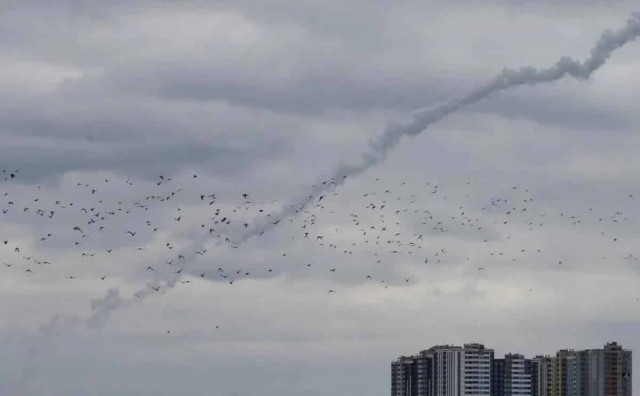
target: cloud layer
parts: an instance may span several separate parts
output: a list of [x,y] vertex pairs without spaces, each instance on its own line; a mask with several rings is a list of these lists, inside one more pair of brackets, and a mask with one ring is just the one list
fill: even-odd
[[[0,260],[12,266],[1,268],[0,393],[19,395],[208,395],[387,395],[390,359],[440,343],[484,342],[499,352],[552,353],[560,347],[595,348],[612,339],[637,350],[640,260],[635,241],[640,225],[638,175],[638,43],[619,48],[600,69],[602,57],[590,52],[603,30],[623,27],[633,10],[631,2],[615,8],[598,4],[529,6],[505,1],[481,9],[467,2],[323,2],[278,2],[109,2],[11,3],[1,6],[0,169],[19,170],[17,179],[0,182],[0,208],[9,209],[0,222]],[[460,98],[501,71],[531,65],[542,69],[501,76],[540,76],[563,55],[594,60],[595,64],[559,63],[555,66],[588,80],[561,79],[549,85],[524,86],[489,97],[431,125],[427,133],[394,143],[383,162],[373,161],[341,185],[337,164],[354,164],[368,145],[421,109]],[[296,217],[285,219],[263,235],[238,244],[250,229],[274,225],[266,214],[306,197],[309,191],[318,193]],[[130,214],[109,216],[100,234],[79,208],[117,210],[120,201]],[[233,218],[231,225],[214,224],[215,210]],[[56,212],[51,221],[32,212],[45,207]],[[145,199],[174,193],[172,200]],[[199,197],[215,193],[214,205]],[[506,80],[496,79],[491,87],[503,88]],[[160,175],[173,180],[157,186]],[[190,253],[182,264],[177,252]],[[73,230],[79,224],[89,237]],[[123,231],[136,229],[135,239]]]

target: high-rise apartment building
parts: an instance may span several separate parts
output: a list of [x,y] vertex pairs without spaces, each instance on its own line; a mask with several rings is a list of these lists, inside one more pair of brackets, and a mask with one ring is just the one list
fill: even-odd
[[604,349],[597,349],[583,350],[578,353],[581,366],[581,370],[579,374],[581,386],[579,396],[624,396],[631,395],[631,362],[632,356],[631,351],[623,350],[621,346],[614,342],[605,345]]
[[531,360],[527,360],[523,355],[517,354],[508,354],[502,359],[494,359],[492,363],[491,384],[491,395],[500,396],[526,395],[527,396],[531,395],[531,385],[532,381]]
[[538,381],[539,383],[538,374],[539,376],[538,369],[538,362],[534,359],[525,359],[525,371],[530,379],[531,394],[538,394]]
[[493,359],[492,363],[491,376],[491,395],[498,396],[505,396],[505,359]]
[[417,380],[417,366],[414,357],[401,357],[396,361],[392,362],[391,369],[392,370],[391,375],[392,380],[391,383],[391,396],[418,396],[417,392],[417,387],[415,383]]
[[570,379],[569,377],[570,373],[569,368],[572,358],[574,355],[574,351],[564,349],[558,351],[552,361],[551,391],[551,396],[568,396]]
[[632,355],[631,351],[623,350],[621,346],[614,342],[606,344],[603,350],[604,354],[604,396],[631,396],[632,382]]
[[526,369],[526,360],[524,356],[519,354],[507,354],[504,359],[505,363],[505,396],[520,396],[524,395],[529,396],[531,395],[531,372]]
[[491,385],[491,361],[493,357],[493,350],[485,348],[481,343],[466,344],[462,347],[435,347],[430,350],[434,355],[435,377],[435,396],[469,396],[490,395]]
[[529,361],[531,366],[531,392],[532,396],[551,396],[551,379],[553,375],[553,358],[549,356],[543,356],[539,355]]
[[543,356],[539,355],[532,359],[527,359],[521,354],[507,354],[503,359],[494,359],[494,352],[481,344],[466,344],[462,347],[449,345],[435,346],[414,356],[401,357],[391,365],[391,385],[392,396],[459,396],[502,395],[563,396],[632,396],[632,352],[624,349],[613,341],[605,345],[604,349],[592,349],[577,351],[565,349],[558,351],[555,356]]
[[392,363],[392,396],[470,396],[491,395],[491,363],[493,356],[493,350],[487,349],[482,344],[466,344],[462,347],[445,345],[441,346],[435,346],[414,356],[408,357],[401,357],[396,361]]
[[[537,393],[531,393],[536,396],[631,396],[632,383],[632,355],[631,351],[623,350],[621,346],[614,342],[608,344],[602,349],[593,349],[577,351],[569,350],[559,350],[554,358],[546,358],[548,363],[546,369],[538,369],[539,375],[546,373],[548,378],[539,377],[538,382],[539,389],[545,388],[549,390],[546,394],[542,389]],[[551,367],[551,373],[547,367]]]

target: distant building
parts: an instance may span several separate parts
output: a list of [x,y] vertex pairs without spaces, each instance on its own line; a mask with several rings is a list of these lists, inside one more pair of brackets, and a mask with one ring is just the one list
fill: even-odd
[[532,396],[551,396],[552,392],[551,383],[552,385],[553,369],[553,358],[549,356],[541,356],[539,355],[532,359],[531,360]]
[[493,350],[485,348],[481,343],[466,344],[462,347],[435,347],[430,350],[434,357],[435,375],[435,396],[459,396],[491,395],[491,362],[493,358]]
[[552,396],[569,396],[569,391],[570,387],[568,385],[570,381],[569,374],[569,362],[574,355],[574,351],[565,349],[557,351],[555,358],[552,361],[551,395]]
[[526,395],[531,395],[531,372],[526,370],[526,360],[524,356],[519,354],[507,354],[504,359],[505,363],[505,396]]
[[532,371],[531,373],[531,360],[527,360],[523,355],[515,354],[507,354],[504,359],[494,359],[492,363],[491,384],[491,395],[500,396],[524,395],[531,396]]
[[555,356],[537,356],[529,360],[519,354],[507,354],[504,358],[498,359],[494,358],[494,351],[478,343],[466,344],[462,347],[449,345],[437,346],[421,351],[418,355],[399,358],[391,364],[391,396],[473,396],[488,395],[503,396],[507,395],[558,396],[632,396],[632,352],[624,349],[614,341],[605,345],[604,349],[592,349],[577,351],[567,349],[559,350]]
[[605,390],[604,394],[607,396],[613,395],[620,396],[632,396],[632,352],[628,350],[623,350],[621,346],[614,342],[607,344],[604,348],[604,376]]
[[491,394],[491,362],[493,358],[493,350],[487,349],[481,344],[466,344],[462,347],[445,345],[441,346],[435,346],[415,356],[398,358],[398,360],[392,363],[392,382],[391,391],[392,396],[478,396]]
[[525,374],[529,377],[530,383],[530,395],[538,394],[538,381],[539,383],[538,374],[538,362],[534,359],[525,359]]
[[493,359],[492,363],[491,378],[491,395],[500,396],[505,396],[505,359]]
[[392,383],[391,396],[429,396],[434,395],[433,390],[433,378],[434,374],[433,363],[433,356],[426,351],[422,351],[419,355],[408,357],[401,357],[396,361],[392,363]]
[[417,379],[417,368],[413,357],[401,357],[396,361],[392,362],[391,383],[391,396],[416,396],[418,395],[414,389],[414,384]]
[[603,349],[593,349],[577,351],[569,350],[561,350],[557,352],[555,357],[551,358],[551,372],[550,379],[539,381],[542,386],[550,389],[550,393],[538,393],[543,396],[632,396],[632,351],[624,350],[616,342],[606,344]]
[[632,355],[631,351],[623,350],[621,346],[614,342],[605,345],[604,349],[593,349],[581,351],[579,353],[581,365],[580,379],[581,385],[581,391],[580,395],[591,396],[601,395],[608,396],[631,396],[632,362]]

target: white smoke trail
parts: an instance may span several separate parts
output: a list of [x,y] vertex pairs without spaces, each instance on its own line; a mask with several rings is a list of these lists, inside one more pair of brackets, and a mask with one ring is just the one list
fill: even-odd
[[[232,242],[236,245],[242,244],[253,236],[259,235],[272,228],[282,220],[296,215],[306,205],[315,198],[343,184],[347,177],[358,175],[384,160],[388,152],[396,146],[404,136],[416,136],[433,124],[467,106],[474,104],[494,93],[520,86],[554,82],[567,75],[583,80],[589,78],[593,72],[604,65],[613,51],[634,40],[640,35],[640,14],[633,14],[624,27],[614,32],[605,31],[592,49],[588,58],[582,62],[563,56],[552,66],[543,70],[528,66],[516,70],[505,69],[485,84],[462,96],[417,112],[413,115],[408,123],[389,125],[381,136],[371,141],[359,162],[339,164],[334,170],[333,175],[317,183],[308,191],[302,195],[291,200],[278,211],[272,212],[269,216],[255,220],[250,229],[241,230]],[[89,321],[99,323],[110,315],[111,310],[129,305],[126,303],[113,304],[110,298],[92,301],[93,314]],[[195,239],[183,251],[185,257],[203,248],[211,240],[207,234]],[[170,274],[164,281],[166,289],[175,286],[181,275]],[[149,295],[148,290],[141,290],[137,295],[140,300]]]
[[438,121],[462,108],[473,104],[496,92],[524,85],[534,85],[556,81],[567,75],[583,80],[589,78],[592,73],[605,64],[613,51],[634,40],[640,35],[640,12],[628,20],[626,26],[613,33],[608,30],[603,33],[585,61],[580,62],[564,55],[551,67],[544,69],[537,69],[531,66],[523,67],[518,70],[505,69],[487,83],[462,96],[420,111],[414,114],[410,122],[402,125],[390,125],[381,136],[370,142],[365,152],[358,163],[343,163],[338,165],[329,180],[334,182],[324,184],[316,183],[315,187],[298,199],[293,200],[279,211],[272,213],[268,221],[263,219],[242,235],[238,244],[269,229],[276,221],[295,215],[310,199],[326,192],[343,183],[346,177],[360,174],[384,160],[388,152],[397,145],[403,136],[416,136]]

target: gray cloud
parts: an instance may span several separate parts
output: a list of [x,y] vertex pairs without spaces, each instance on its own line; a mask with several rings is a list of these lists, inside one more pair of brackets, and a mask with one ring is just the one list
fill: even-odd
[[[0,208],[9,209],[0,222],[0,260],[4,263],[0,280],[0,392],[14,395],[301,394],[387,394],[389,360],[436,343],[482,341],[502,352],[549,353],[560,347],[591,348],[613,339],[637,350],[638,209],[637,112],[637,43],[621,48],[587,82],[564,78],[548,86],[525,86],[487,98],[429,126],[428,132],[397,141],[386,157],[304,207],[306,212],[281,221],[274,229],[233,249],[223,238],[239,241],[246,237],[243,221],[262,231],[275,221],[263,215],[324,190],[310,185],[340,174],[335,164],[356,164],[369,141],[383,135],[388,121],[401,126],[415,110],[463,96],[504,68],[553,65],[563,54],[585,60],[603,30],[623,25],[635,5],[631,2],[616,5],[500,2],[481,8],[469,2],[260,2],[245,0],[229,2],[56,2],[3,2],[1,9],[0,169],[20,169],[18,180],[0,183]],[[110,216],[99,233],[80,209],[117,210],[120,201],[129,214]],[[207,235],[214,206],[235,220]],[[594,64],[561,63],[583,78],[603,60],[596,51]],[[543,76],[526,68],[493,81],[498,88],[520,76]],[[58,212],[51,221],[34,213],[39,208]],[[188,261],[167,265],[180,252],[190,253]],[[217,195],[215,206],[200,200],[200,193]],[[146,200],[180,191],[170,201]],[[233,285],[219,275],[218,267],[235,280]],[[156,186],[159,174],[174,180]],[[81,224],[86,237],[71,229]],[[242,194],[250,193],[247,209]],[[123,232],[137,230],[136,239]]]

